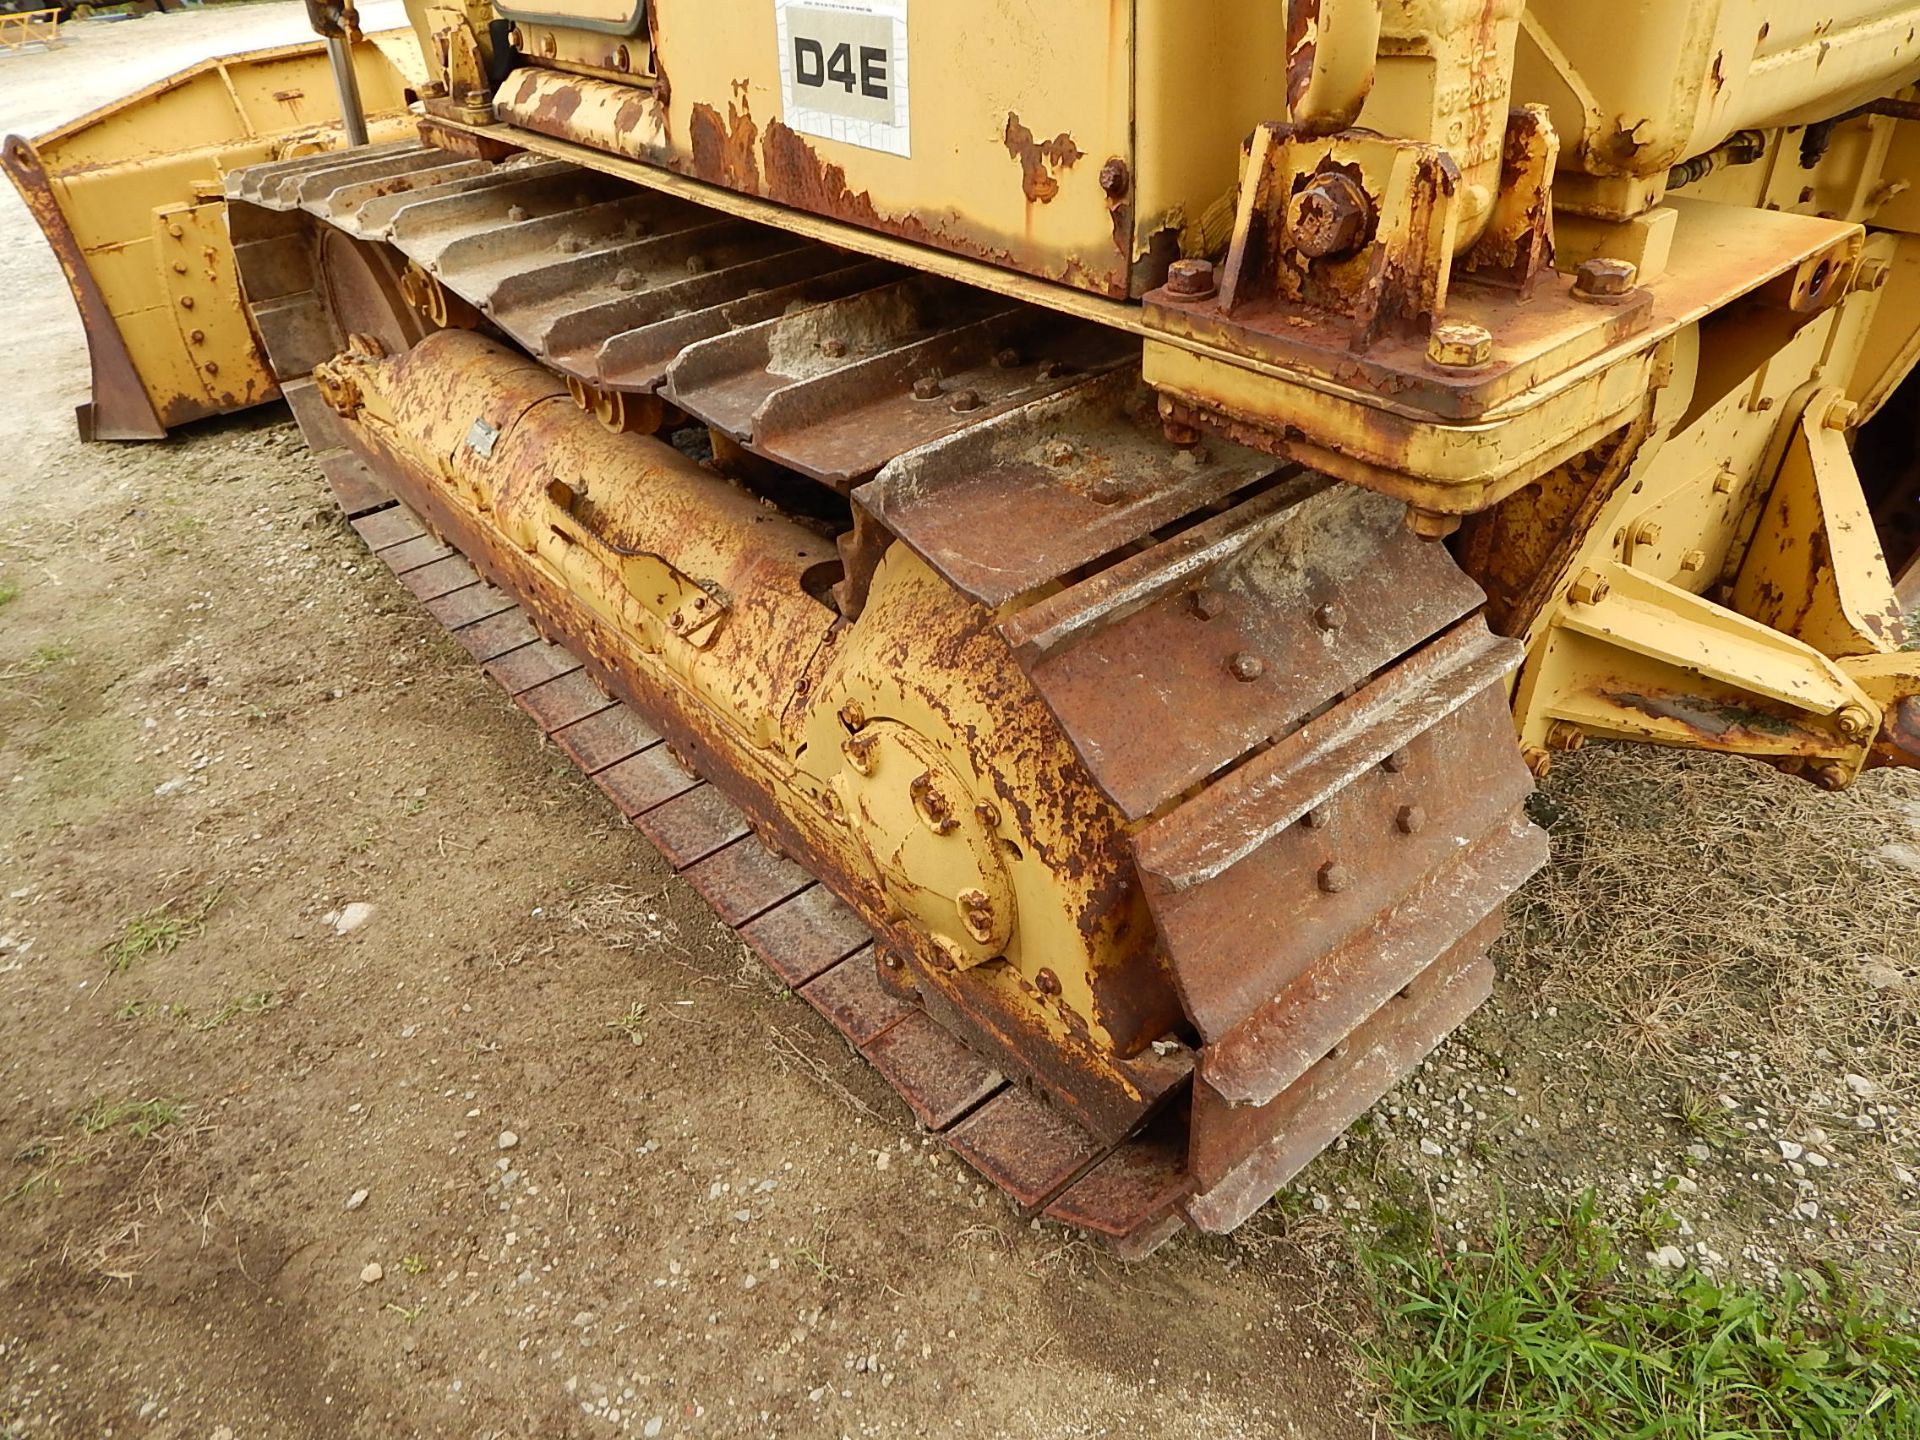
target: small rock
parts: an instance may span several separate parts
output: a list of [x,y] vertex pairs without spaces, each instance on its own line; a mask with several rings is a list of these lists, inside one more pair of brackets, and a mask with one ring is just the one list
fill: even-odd
[[1687,1176],[1677,1176],[1674,1182],[1674,1188],[1677,1193],[1690,1195],[1698,1193],[1700,1188],[1697,1182]]
[[172,795],[183,789],[189,784],[189,779],[182,777],[178,777],[164,782],[154,789],[153,794],[157,797],[164,797]]
[[1800,1160],[1805,1153],[1805,1146],[1791,1140],[1781,1139],[1776,1142],[1782,1158],[1788,1161]]
[[519,1142],[519,1138],[516,1133],[510,1130],[502,1130],[497,1139],[497,1147],[503,1151],[515,1148]]
[[1805,1154],[1806,1164],[1816,1168],[1827,1168],[1831,1162],[1824,1154],[1816,1151],[1808,1150]]
[[376,1262],[369,1262],[360,1273],[361,1283],[370,1285],[380,1282],[384,1276],[383,1266]]
[[1420,1149],[1422,1154],[1431,1158],[1440,1158],[1444,1153],[1443,1148],[1436,1142],[1429,1138],[1423,1137],[1419,1143]]
[[336,912],[332,912],[325,918],[332,926],[336,935],[344,936],[364,926],[375,914],[375,906],[365,902],[351,902]]
[[1844,1078],[1847,1089],[1857,1098],[1865,1099],[1872,1098],[1879,1093],[1880,1087],[1876,1082],[1867,1077],[1849,1072]]
[[661,1434],[664,1424],[663,1416],[656,1415],[649,1418],[642,1428],[642,1434],[649,1440],[653,1440]]
[[1697,1142],[1687,1146],[1687,1155],[1696,1162],[1704,1163],[1711,1160],[1713,1153],[1710,1147],[1704,1143]]
[[355,1211],[361,1208],[368,1200],[370,1191],[363,1188],[352,1193],[346,1202],[345,1208],[349,1211]]
[[1687,1265],[1685,1253],[1673,1244],[1666,1244],[1651,1253],[1649,1257],[1651,1264],[1659,1269],[1682,1269]]

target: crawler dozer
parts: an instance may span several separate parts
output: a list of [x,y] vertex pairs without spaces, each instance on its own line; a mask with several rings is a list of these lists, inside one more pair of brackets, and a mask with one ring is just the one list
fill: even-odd
[[7,152],[7,164],[67,264],[95,358],[94,433],[128,438],[283,393],[359,535],[780,975],[892,1082],[918,1117],[1029,1212],[1092,1230],[1136,1256],[1188,1225],[1218,1233],[1244,1221],[1490,994],[1503,903],[1547,854],[1525,802],[1557,754],[1598,738],[1746,755],[1833,790],[1874,766],[1920,763],[1920,655],[1902,647],[1920,576],[1912,369],[1920,336],[1920,2],[1780,0],[978,0],[409,0],[410,34],[362,39],[351,6],[312,9],[343,86],[323,114],[266,126],[221,107],[277,60],[241,56]]

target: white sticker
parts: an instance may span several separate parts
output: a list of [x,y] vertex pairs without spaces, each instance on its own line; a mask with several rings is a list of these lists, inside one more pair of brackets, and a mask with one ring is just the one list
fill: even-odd
[[800,133],[903,156],[910,156],[908,83],[907,0],[774,0],[780,55],[781,90],[785,124]]

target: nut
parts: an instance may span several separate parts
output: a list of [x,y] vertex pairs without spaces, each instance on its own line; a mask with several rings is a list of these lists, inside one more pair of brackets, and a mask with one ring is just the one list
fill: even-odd
[[1043,967],[1035,974],[1035,985],[1043,993],[1049,995],[1058,995],[1061,990],[1060,980],[1052,969]]
[[1549,725],[1546,736],[1548,747],[1552,750],[1569,753],[1580,750],[1585,745],[1587,737],[1585,732],[1579,725],[1563,720],[1555,720]]
[[1314,622],[1321,630],[1331,632],[1339,629],[1345,624],[1347,616],[1344,607],[1337,602],[1330,602],[1320,606],[1314,613]]
[[845,341],[837,338],[829,337],[819,342],[820,353],[827,358],[843,358],[847,353],[847,346]]
[[940,379],[934,376],[922,376],[914,381],[912,391],[915,398],[921,400],[931,400],[939,398],[942,392]]
[[1019,368],[1024,362],[1024,358],[1020,350],[1011,346],[998,350],[993,358],[994,367],[1001,369],[1012,369]]
[[1425,825],[1427,816],[1422,806],[1416,805],[1407,805],[1400,808],[1396,816],[1396,825],[1400,832],[1409,835],[1418,833]]
[[1337,862],[1328,862],[1321,867],[1317,876],[1318,885],[1323,892],[1331,894],[1343,892],[1351,887],[1352,877],[1347,868]]
[[1699,571],[1705,566],[1707,559],[1706,551],[1694,549],[1684,553],[1680,561],[1680,567],[1683,572],[1693,573]]
[[1834,716],[1836,729],[1847,740],[1854,743],[1862,743],[1872,738],[1877,729],[1872,713],[1863,706],[1856,704],[1844,705]]
[[1126,194],[1130,187],[1130,171],[1125,161],[1117,157],[1106,160],[1099,174],[1099,185],[1104,194],[1112,198],[1117,198]]
[[1629,261],[1599,257],[1585,261],[1577,271],[1572,290],[1576,298],[1595,303],[1616,303],[1630,296],[1637,284],[1637,267]]
[[1189,299],[1204,299],[1217,293],[1217,278],[1213,262],[1203,259],[1181,259],[1173,262],[1169,267],[1166,288],[1170,294]]
[[1373,206],[1365,189],[1345,173],[1322,172],[1290,200],[1287,216],[1288,244],[1310,258],[1341,258],[1352,254],[1365,240],[1374,220]]
[[1469,322],[1443,322],[1432,329],[1428,346],[1428,358],[1433,364],[1446,368],[1478,368],[1490,363],[1493,353],[1493,336],[1485,327]]
[[1191,606],[1195,615],[1203,619],[1214,619],[1226,609],[1227,597],[1224,592],[1216,588],[1203,586],[1192,593]]
[[1382,768],[1390,773],[1399,773],[1404,772],[1410,762],[1410,755],[1404,747],[1391,752],[1383,758],[1381,762]]
[[1663,533],[1662,528],[1657,522],[1643,521],[1634,526],[1630,533],[1630,542],[1636,546],[1652,546],[1657,545]]
[[1551,772],[1552,758],[1550,752],[1537,747],[1524,747],[1523,752],[1523,760],[1532,775],[1538,780],[1545,780]]
[[1426,540],[1440,540],[1452,535],[1460,528],[1462,521],[1460,515],[1429,510],[1410,506],[1404,517],[1404,523],[1408,531],[1417,537]]
[[979,408],[982,402],[977,391],[970,389],[960,389],[951,396],[950,407],[954,413],[967,413]]
[[1594,605],[1602,603],[1610,594],[1610,584],[1598,571],[1588,570],[1580,573],[1570,585],[1567,593],[1568,599],[1576,603]]
[[1829,407],[1824,417],[1824,427],[1829,430],[1844,431],[1852,429],[1857,419],[1860,407],[1854,402],[1845,398],[1836,398]]
[[1116,477],[1110,475],[1102,477],[1093,484],[1089,491],[1090,498],[1100,505],[1112,505],[1128,499],[1130,493],[1127,484]]
[[1250,682],[1258,679],[1264,674],[1265,666],[1264,660],[1259,656],[1250,652],[1239,652],[1232,657],[1228,666],[1230,672],[1235,678],[1244,682]]

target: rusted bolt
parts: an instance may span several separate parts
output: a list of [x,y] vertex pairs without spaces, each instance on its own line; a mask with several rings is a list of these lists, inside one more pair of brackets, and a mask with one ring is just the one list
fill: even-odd
[[1301,823],[1308,829],[1317,830],[1326,828],[1331,819],[1331,813],[1323,806],[1308,810],[1301,818]]
[[1651,521],[1642,521],[1633,527],[1630,533],[1630,542],[1636,546],[1652,546],[1657,545],[1663,533],[1662,528],[1658,523]]
[[199,345],[205,342],[205,335],[203,330],[195,329],[189,332],[190,342],[195,345]]
[[1390,773],[1403,773],[1410,762],[1410,755],[1404,747],[1393,751],[1383,758],[1381,762],[1382,768]]
[[991,829],[998,828],[1001,818],[998,808],[991,801],[979,801],[975,807],[975,817],[984,828]]
[[1179,259],[1169,266],[1166,288],[1171,295],[1194,300],[1207,298],[1217,293],[1218,285],[1214,263],[1205,259]]
[[187,310],[192,310],[195,306],[195,302],[193,296],[185,296],[180,299],[180,307]]
[[204,364],[203,368],[206,374],[210,376],[219,374],[219,367],[217,362],[209,361]]
[[689,256],[685,262],[685,270],[687,274],[696,276],[705,273],[709,267],[709,262],[703,255],[695,254]]
[[1228,667],[1231,674],[1240,681],[1249,682],[1256,680],[1264,674],[1265,666],[1264,660],[1259,656],[1250,652],[1238,652],[1230,659]]
[[1052,969],[1043,967],[1036,973],[1035,980],[1036,987],[1043,993],[1052,996],[1058,995],[1061,990],[1060,980]]
[[1887,262],[1862,262],[1856,269],[1849,282],[1849,290],[1855,292],[1871,292],[1883,289],[1890,278],[1892,266]]
[[1410,835],[1418,833],[1426,824],[1426,813],[1421,806],[1415,804],[1401,807],[1396,816],[1396,826],[1401,833]]
[[1862,743],[1872,738],[1877,728],[1873,715],[1868,709],[1857,704],[1849,704],[1842,707],[1834,716],[1836,729],[1847,740],[1854,743]]
[[709,604],[708,596],[700,595],[692,598],[691,605],[695,611],[702,611],[706,610]]
[[1177,448],[1185,449],[1199,444],[1202,437],[1198,428],[1180,419],[1163,416],[1162,421],[1163,436],[1169,444]]
[[686,618],[681,612],[675,611],[668,616],[668,628],[677,633],[684,629],[686,624]]
[[1055,441],[1047,445],[1042,456],[1045,463],[1054,468],[1062,468],[1075,462],[1079,453],[1071,443],[1063,441]]
[[1190,603],[1194,614],[1203,619],[1210,620],[1222,613],[1226,607],[1227,597],[1223,591],[1209,586],[1204,586],[1192,592]]
[[940,379],[933,376],[922,376],[913,382],[913,394],[916,399],[925,401],[939,398],[942,392]]
[[862,776],[872,776],[875,768],[875,752],[877,748],[877,736],[857,736],[843,742],[842,749],[851,767]]
[[1846,788],[1850,782],[1846,768],[1836,763],[1824,763],[1813,766],[1810,773],[1813,782],[1820,788],[1827,791],[1838,791]]
[[1858,416],[1859,406],[1854,402],[1843,397],[1835,399],[1828,408],[1823,420],[1824,426],[1827,430],[1844,431],[1852,428]]
[[891,970],[898,970],[902,968],[904,962],[898,953],[891,950],[880,951],[880,961],[885,968]]
[[1550,752],[1538,747],[1524,747],[1523,752],[1523,760],[1532,775],[1538,780],[1545,780],[1551,772],[1552,758]]
[[1314,622],[1321,630],[1331,632],[1339,629],[1345,624],[1347,616],[1344,607],[1336,601],[1319,606],[1314,613]]
[[1422,539],[1431,541],[1443,539],[1455,533],[1462,523],[1459,515],[1417,508],[1408,508],[1404,518],[1404,524],[1409,532]]
[[588,242],[584,237],[574,234],[567,234],[558,238],[556,242],[556,249],[562,253],[577,254],[585,250]]
[[993,362],[996,368],[1008,370],[1020,367],[1024,362],[1024,357],[1018,349],[1010,347],[998,350],[993,358]]
[[623,72],[629,71],[631,63],[629,49],[624,43],[617,47],[613,57],[615,68]]
[[994,926],[993,906],[987,894],[976,887],[961,890],[956,897],[957,909],[969,933],[980,943],[987,943],[992,937]]
[[954,391],[950,401],[950,408],[955,413],[968,413],[979,408],[982,402],[978,392],[969,388]]
[[174,262],[172,266],[173,273],[180,275],[185,275],[187,267],[183,262]]
[[506,217],[509,222],[517,223],[527,221],[529,212],[522,205],[514,204],[508,207]]
[[820,341],[819,348],[821,353],[828,358],[841,358],[847,354],[847,346],[845,341],[837,338],[828,338]]
[[1116,477],[1110,475],[1101,477],[1090,488],[1089,495],[1097,504],[1108,505],[1118,503],[1130,497],[1128,487]]
[[1040,362],[1037,368],[1037,372],[1040,378],[1050,380],[1064,378],[1074,373],[1071,365],[1060,360],[1048,359]]
[[1698,549],[1686,551],[1682,556],[1680,562],[1680,568],[1683,572],[1692,573],[1697,572],[1705,566],[1707,559],[1706,551]]
[[1578,299],[1595,303],[1616,303],[1628,297],[1637,285],[1637,268],[1632,262],[1601,257],[1588,260],[1581,265],[1576,273],[1572,293]]
[[1611,593],[1610,583],[1597,571],[1587,570],[1580,573],[1570,585],[1567,593],[1570,600],[1576,603],[1594,605],[1601,604]]
[[1319,887],[1323,892],[1331,894],[1343,892],[1351,887],[1352,879],[1349,869],[1337,862],[1328,862],[1319,869],[1317,879]]
[[1352,254],[1362,244],[1373,221],[1373,205],[1365,189],[1349,176],[1336,172],[1321,172],[1290,200],[1287,217],[1288,241],[1292,247],[1311,258],[1340,258]]
[[909,784],[909,794],[915,809],[923,821],[935,834],[944,835],[951,833],[959,823],[952,813],[951,803],[942,791],[934,785],[931,773],[924,771]]
[[1099,172],[1099,185],[1104,194],[1112,198],[1118,198],[1126,194],[1130,186],[1130,172],[1126,162],[1117,156],[1106,161]]
[[849,701],[844,704],[837,713],[837,717],[842,725],[850,732],[856,732],[866,724],[866,718],[863,707],[856,701]]
[[1546,737],[1548,747],[1555,751],[1570,753],[1582,749],[1587,739],[1585,731],[1578,725],[1565,720],[1555,720],[1549,724]]
[[1428,358],[1433,364],[1445,368],[1479,368],[1489,363],[1493,354],[1493,336],[1485,327],[1469,322],[1444,322],[1433,327],[1428,344]]
[[638,288],[641,282],[641,277],[638,271],[630,267],[623,267],[616,274],[614,278],[614,285],[619,290],[629,292]]

